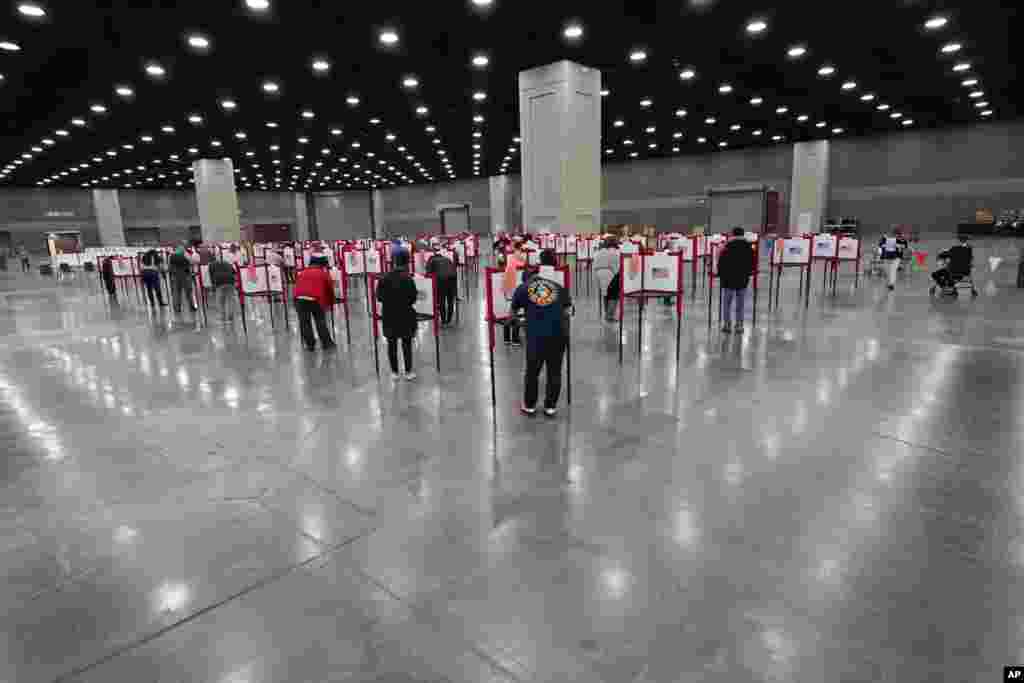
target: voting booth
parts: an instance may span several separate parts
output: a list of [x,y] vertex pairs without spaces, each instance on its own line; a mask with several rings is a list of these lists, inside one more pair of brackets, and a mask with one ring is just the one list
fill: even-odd
[[770,259],[769,309],[778,308],[783,275],[785,271],[794,269],[798,270],[800,277],[798,292],[799,296],[805,300],[805,307],[809,305],[810,281],[810,276],[813,254],[813,237],[779,237],[774,243]]
[[282,267],[268,264],[260,265],[251,264],[238,268],[239,286],[239,296],[242,313],[243,328],[247,335],[247,303],[251,300],[265,300],[268,306],[272,328],[275,326],[274,305],[279,299],[283,306],[285,314],[285,328],[289,329],[289,316],[285,273]]
[[[417,291],[417,298],[414,306],[417,322],[430,322],[435,343],[435,356],[437,372],[440,372],[440,359],[439,330],[440,322],[439,299],[436,276],[430,275],[425,275],[417,273],[410,274]],[[369,273],[367,281],[367,291],[371,331],[374,342],[374,357],[376,373],[380,375],[378,341],[381,335],[381,310],[376,294],[378,284],[383,275],[379,273]]]
[[[713,323],[713,295],[715,282],[719,280],[719,262],[728,240],[712,240],[707,243],[709,253],[707,258],[708,304],[708,324],[709,330]],[[745,239],[750,242],[753,253],[753,267],[749,286],[752,290],[752,297],[751,310],[752,324],[756,324],[759,292],[760,250],[761,243],[756,233],[745,233]],[[718,313],[719,320],[722,319],[723,294],[721,286],[719,286]]]
[[642,352],[643,317],[646,301],[655,298],[672,300],[675,305],[677,317],[677,357],[678,353],[683,309],[683,262],[681,253],[659,252],[646,252],[641,250],[636,253],[620,253],[619,341],[619,364],[623,363],[623,332],[626,300],[635,301],[638,305],[637,342],[637,354]]
[[340,267],[331,267],[328,272],[333,286],[334,294],[334,302],[331,308],[332,330],[336,330],[335,323],[335,308],[340,304],[342,307],[345,319],[347,344],[351,347],[350,319],[348,285],[348,280],[344,271],[344,262],[342,261]]

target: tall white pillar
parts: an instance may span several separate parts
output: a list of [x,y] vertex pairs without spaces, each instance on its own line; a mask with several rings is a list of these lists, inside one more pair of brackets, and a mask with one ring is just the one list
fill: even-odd
[[293,199],[295,208],[296,222],[296,239],[302,241],[310,240],[310,228],[307,201],[304,193],[293,193]]
[[378,189],[373,189],[371,199],[371,224],[374,237],[378,239],[384,239],[389,236],[387,230],[384,215],[384,201],[383,192]]
[[126,241],[120,204],[118,190],[114,189],[93,189],[93,195],[94,213],[96,218],[100,240],[102,246],[126,246]]
[[204,241],[218,242],[223,241],[237,241],[241,240],[239,202],[235,186],[233,167],[230,159],[204,159],[194,162],[193,169],[202,237]]
[[507,206],[508,184],[507,176],[501,175],[489,177],[490,212],[491,220],[491,235],[508,231],[508,211]]
[[793,147],[793,172],[790,205],[789,229],[798,233],[819,231],[823,224],[828,200],[830,164],[830,143],[827,139],[796,143]]
[[599,232],[601,224],[601,71],[567,61],[561,61],[519,73],[519,83],[523,224],[527,231],[577,232]]

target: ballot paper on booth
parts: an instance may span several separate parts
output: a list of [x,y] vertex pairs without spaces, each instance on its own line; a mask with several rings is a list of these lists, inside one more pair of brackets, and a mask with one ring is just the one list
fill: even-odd
[[528,265],[539,265],[540,259],[540,252],[536,251],[527,251],[527,261]]
[[841,237],[838,242],[837,253],[839,260],[857,260],[860,249],[858,239],[847,237]]
[[591,259],[590,241],[584,238],[582,238],[576,241],[576,248],[575,252],[578,259]]
[[564,288],[567,286],[565,279],[565,272],[557,269],[551,266],[545,266],[543,265],[539,267],[538,275],[543,278],[557,283]]
[[365,265],[362,251],[352,250],[344,252],[345,260],[345,267],[347,275],[362,274],[365,272]]
[[674,294],[678,292],[679,286],[679,256],[663,253],[656,253],[644,257],[643,287],[645,291],[662,292]]
[[424,275],[414,274],[413,280],[417,290],[417,298],[414,307],[417,314],[429,316],[433,317],[435,313],[434,309],[433,292],[433,279]]
[[365,269],[367,273],[379,273],[383,272],[383,267],[380,252],[376,249],[372,249],[365,252]]
[[280,266],[271,265],[265,267],[268,275],[268,280],[269,290],[273,292],[280,293],[284,293],[284,282],[283,271]]
[[[489,273],[491,298],[490,299],[492,319],[501,320],[510,317],[511,313],[511,297],[514,291],[506,292],[504,288],[505,276],[505,271],[498,271]],[[523,270],[517,271],[515,282],[517,287],[522,282],[523,274]]]
[[819,258],[835,258],[837,254],[837,240],[835,236],[830,234],[819,234],[814,237],[814,257]]
[[469,258],[475,258],[477,253],[476,240],[474,239],[469,239],[466,243],[466,256]]
[[122,277],[130,276],[133,274],[132,261],[127,258],[116,258],[112,261],[113,273],[115,276]]
[[695,248],[695,257],[702,257],[706,255],[707,251],[707,241],[706,236],[702,235],[693,236],[693,240]]
[[638,254],[624,256],[621,268],[623,293],[629,294],[641,291],[643,287],[643,271],[641,265],[641,256]]
[[777,246],[776,249],[781,251],[780,255],[781,261],[776,259],[776,264],[781,263],[785,265],[805,265],[810,263],[810,240],[801,238],[787,238],[776,242]]
[[269,291],[268,278],[268,270],[263,267],[247,267],[240,270],[241,276],[242,288],[243,294],[261,294]]
[[414,272],[425,274],[427,261],[433,256],[433,252],[429,251],[417,251],[415,255],[414,264]]
[[566,243],[564,254],[570,254],[577,254],[577,237],[574,235],[567,235],[565,239]]
[[283,258],[285,262],[289,267],[294,266],[295,262],[295,251],[294,247],[288,246],[283,249]]
[[457,259],[456,264],[464,264],[466,261],[466,242],[455,242],[454,249]]
[[695,244],[694,240],[688,238],[684,238],[681,240],[676,241],[675,245],[679,247],[678,251],[682,256],[682,260],[685,262],[691,262],[694,260]]
[[342,273],[340,269],[336,268],[330,268],[329,273],[333,285],[334,293],[336,301],[342,301]]
[[209,271],[209,265],[201,265],[199,269],[200,273],[200,277],[202,284],[205,289],[212,289],[213,287],[212,279],[211,279]]

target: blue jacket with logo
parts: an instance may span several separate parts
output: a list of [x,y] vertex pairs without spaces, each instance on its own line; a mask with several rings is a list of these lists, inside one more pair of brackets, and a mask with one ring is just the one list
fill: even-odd
[[525,308],[527,325],[527,342],[531,345],[544,338],[567,336],[568,324],[567,318],[572,301],[569,291],[554,281],[535,274],[526,282],[517,288],[512,298],[511,307],[514,312]]

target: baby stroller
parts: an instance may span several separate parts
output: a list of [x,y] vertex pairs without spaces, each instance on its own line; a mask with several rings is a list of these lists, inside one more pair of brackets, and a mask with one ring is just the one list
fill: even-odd
[[935,276],[937,281],[930,289],[929,294],[934,295],[941,286],[941,295],[957,297],[959,288],[970,288],[972,297],[978,297],[978,292],[972,278],[972,267],[969,263],[964,271],[951,270],[950,265],[951,260],[948,252],[941,252],[938,256],[940,267]]

